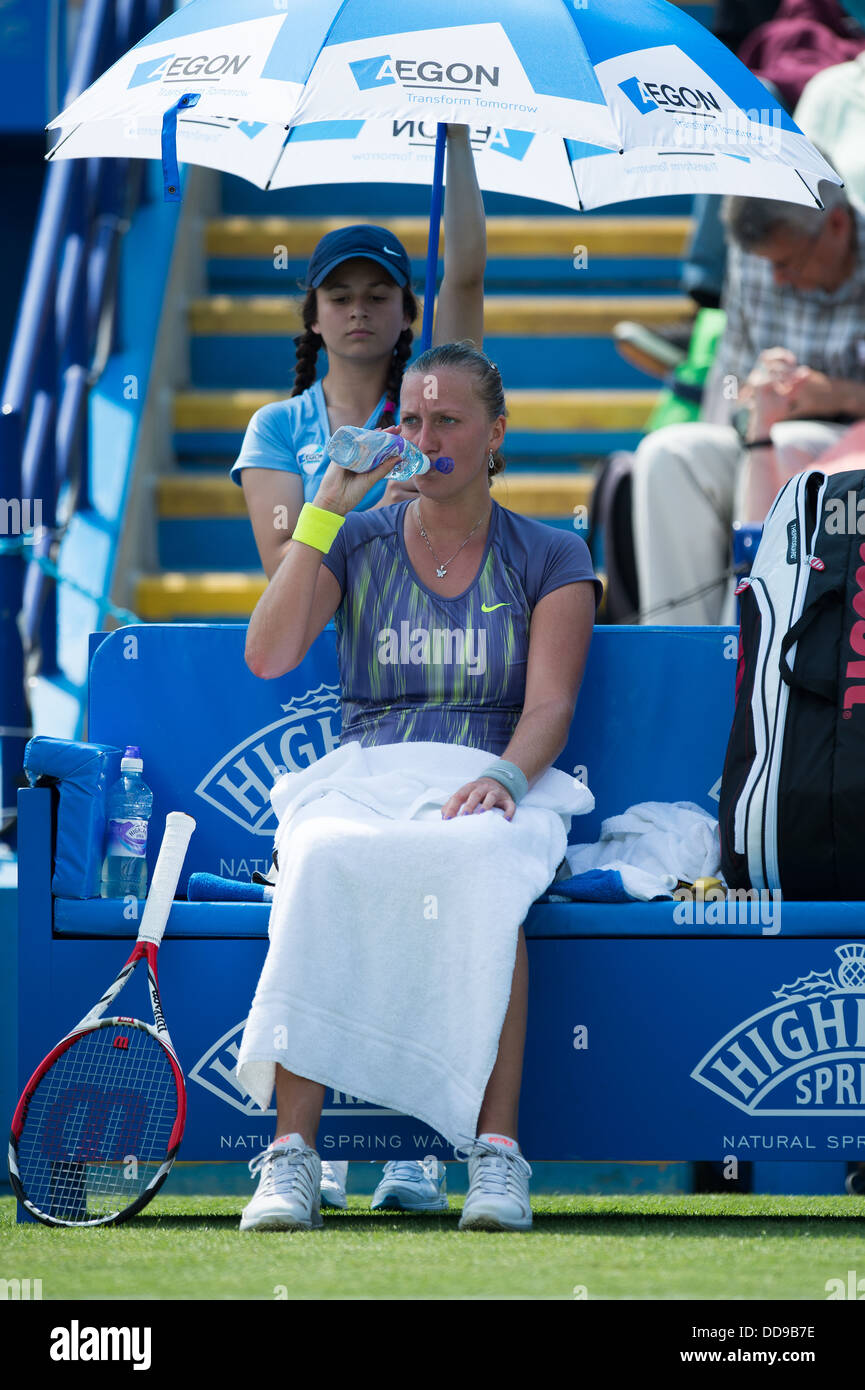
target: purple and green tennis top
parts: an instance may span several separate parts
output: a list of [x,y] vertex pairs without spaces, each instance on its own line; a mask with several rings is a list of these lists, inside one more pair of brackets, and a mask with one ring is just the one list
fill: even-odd
[[342,692],[342,743],[355,741],[367,746],[412,740],[458,743],[499,754],[506,748],[521,715],[524,701],[531,615],[535,604],[550,591],[574,582],[593,582],[599,601],[602,587],[594,575],[587,545],[578,535],[511,512],[493,501],[484,555],[475,581],[460,596],[444,597],[422,583],[412,567],[402,535],[407,500],[377,510],[349,512],[323,562],[341,585],[342,599],[334,617]]

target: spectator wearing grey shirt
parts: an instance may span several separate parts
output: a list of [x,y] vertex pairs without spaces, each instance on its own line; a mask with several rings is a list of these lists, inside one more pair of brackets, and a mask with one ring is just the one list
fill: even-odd
[[804,468],[839,438],[847,422],[865,415],[865,209],[834,184],[821,183],[822,210],[764,199],[728,198],[723,211],[730,251],[723,302],[728,321],[706,393],[701,422],[666,427],[647,436],[636,450],[633,485],[633,523],[642,623],[699,624],[732,621],[735,612],[730,575],[731,525],[759,489],[759,471],[770,451],[759,443],[770,438],[788,473]]

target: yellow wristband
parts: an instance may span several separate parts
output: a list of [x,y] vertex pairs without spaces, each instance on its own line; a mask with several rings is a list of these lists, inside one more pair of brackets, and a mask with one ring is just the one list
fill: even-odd
[[345,521],[345,517],[307,502],[302,507],[291,538],[318,549],[324,553],[328,552],[338,531]]

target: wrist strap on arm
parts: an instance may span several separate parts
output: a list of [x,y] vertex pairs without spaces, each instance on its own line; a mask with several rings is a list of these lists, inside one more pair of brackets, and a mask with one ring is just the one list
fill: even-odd
[[522,770],[513,763],[503,759],[498,759],[481,772],[478,777],[489,777],[500,782],[507,790],[516,804],[520,802],[528,790],[528,781]]
[[345,517],[307,502],[302,507],[292,535],[292,539],[313,547],[324,553],[328,552],[340,528],[344,523]]

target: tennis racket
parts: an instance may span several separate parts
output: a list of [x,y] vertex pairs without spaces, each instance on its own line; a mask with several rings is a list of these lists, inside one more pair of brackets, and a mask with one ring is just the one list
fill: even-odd
[[[9,1151],[9,1172],[16,1197],[35,1218],[53,1226],[96,1226],[125,1221],[141,1210],[162,1186],[176,1155],[185,1125],[186,1099],[184,1078],[165,1023],[158,987],[157,957],[195,820],[182,812],[170,812],[133,952],[108,990],[78,1024],[48,1054],[28,1082],[13,1117]],[[103,1017],[142,959],[146,960],[153,1024],[127,1017]]]

